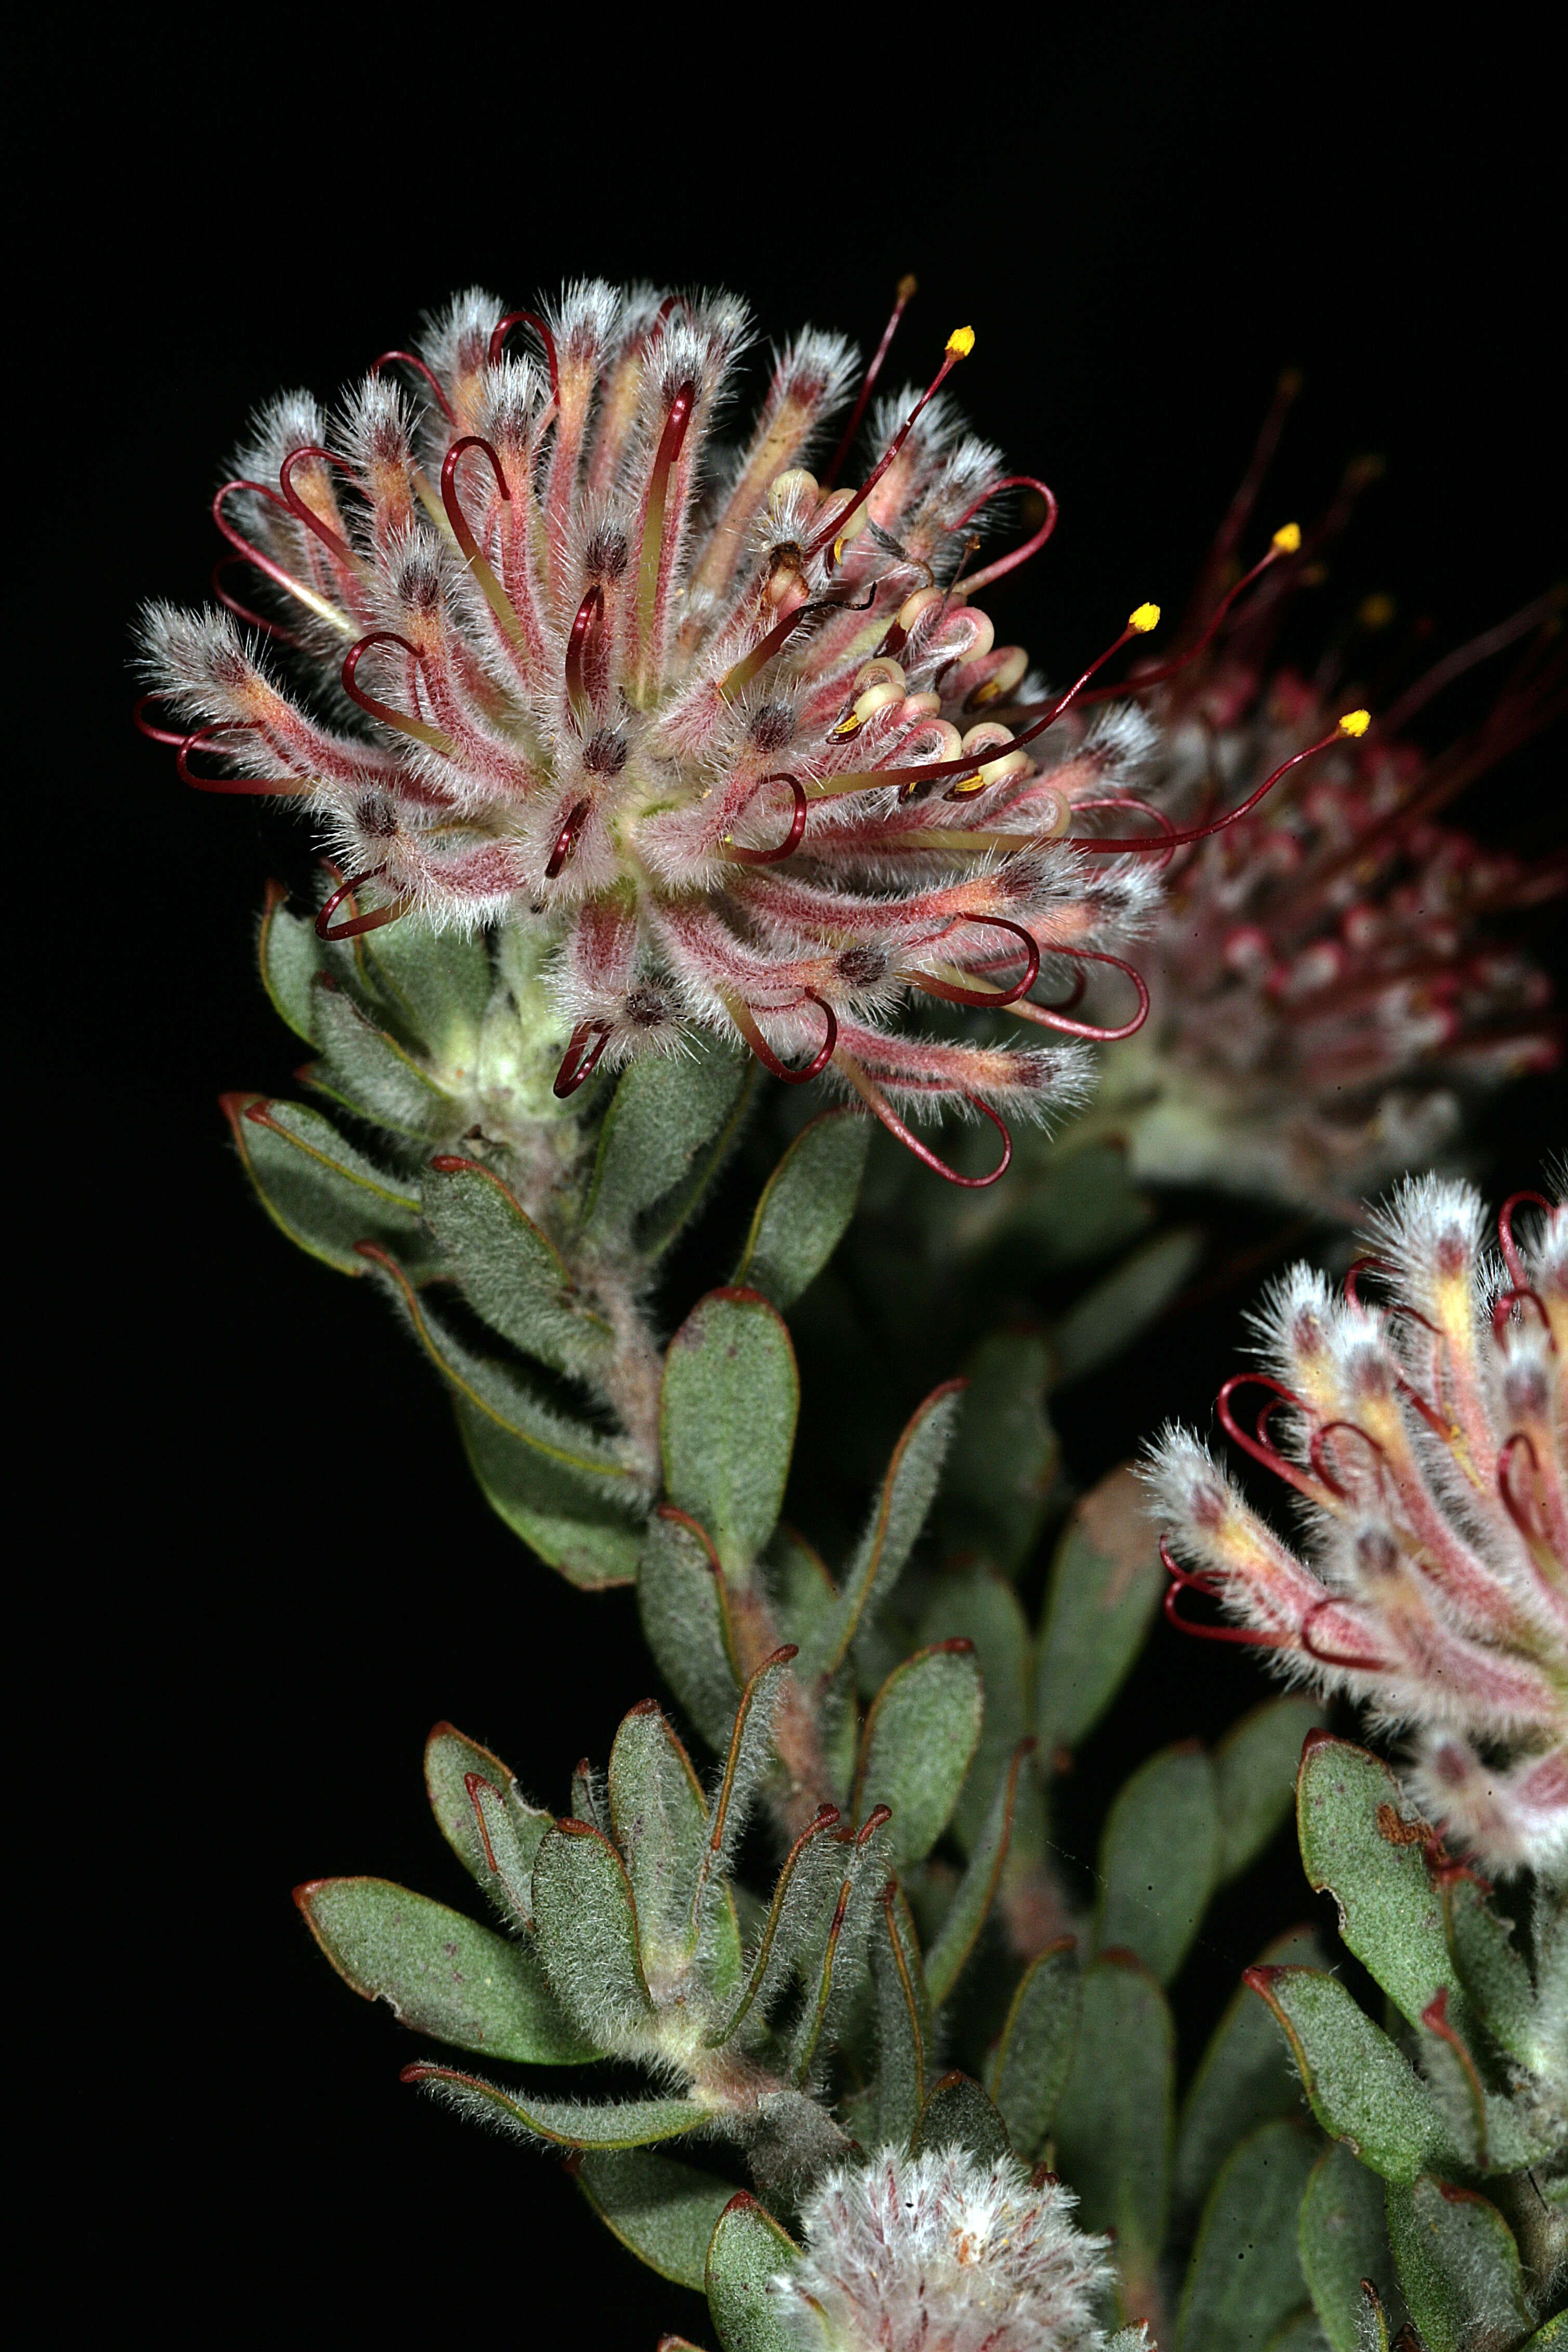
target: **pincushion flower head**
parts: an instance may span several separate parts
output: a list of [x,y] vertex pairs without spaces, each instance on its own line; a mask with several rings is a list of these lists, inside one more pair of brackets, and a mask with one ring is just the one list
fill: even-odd
[[864,2166],[835,2169],[821,2181],[805,2213],[805,2259],[773,2282],[771,2292],[788,2338],[805,2352],[1096,2352],[1106,2341],[1094,2318],[1095,2301],[1110,2279],[1106,2240],[1084,2235],[1072,2225],[1073,2196],[1051,2179],[1036,2185],[1017,2159],[1003,2156],[986,2166],[961,2148],[907,2155],[889,2147]]
[[[1207,1628],[1211,1637],[1257,1644],[1291,1678],[1362,1701],[1375,1722],[1410,1733],[1413,1789],[1428,1817],[1491,1871],[1568,1869],[1568,1210],[1534,1194],[1515,1196],[1499,1216],[1500,1255],[1484,1249],[1481,1199],[1464,1183],[1407,1179],[1373,1224],[1373,1251],[1338,1297],[1320,1274],[1300,1266],[1277,1288],[1259,1318],[1266,1372],[1237,1375],[1220,1394],[1226,1434],[1295,1488],[1304,1506],[1300,1553],[1280,1540],[1196,1438],[1176,1427],[1162,1437],[1148,1470],[1158,1514],[1169,1530],[1170,1614],[1183,1586],[1215,1595],[1237,1625]],[[1246,1385],[1266,1391],[1255,1433],[1235,1417],[1230,1398]],[[1363,1300],[1358,1285],[1375,1270],[1388,1286],[1385,1306]]]
[[[1502,927],[1568,889],[1568,862],[1560,852],[1529,860],[1484,846],[1440,817],[1447,804],[1563,713],[1563,653],[1560,595],[1547,595],[1447,656],[1379,712],[1371,729],[1296,772],[1240,821],[1176,850],[1165,871],[1164,904],[1141,956],[1153,1011],[1137,1043],[1108,1066],[1099,1116],[1124,1127],[1134,1172],[1165,1181],[1211,1183],[1349,1214],[1354,1200],[1451,1142],[1468,1098],[1515,1076],[1555,1066],[1563,1048],[1548,977]],[[1215,804],[1249,798],[1256,780],[1326,730],[1343,665],[1372,647],[1393,611],[1388,598],[1370,598],[1310,677],[1279,660],[1279,638],[1370,469],[1352,467],[1340,501],[1313,530],[1289,531],[1282,560],[1220,598],[1266,461],[1297,383],[1287,378],[1256,457],[1175,637],[1180,660],[1147,670],[1141,686],[1162,729],[1149,793],[1165,819],[1183,828]],[[1447,686],[1512,647],[1514,665],[1483,720],[1432,753],[1409,730]]]
[[[1155,892],[1144,845],[1103,855],[1072,811],[1116,804],[1148,730],[1126,713],[1068,742],[1053,726],[1072,698],[1036,698],[1018,738],[990,714],[1021,688],[1027,664],[972,600],[1049,536],[1056,503],[1025,547],[973,569],[977,526],[989,502],[1022,482],[961,427],[941,385],[974,339],[955,331],[931,388],[869,409],[870,466],[854,488],[806,470],[851,380],[850,352],[836,337],[806,331],[778,353],[758,416],[731,451],[717,436],[748,328],[737,303],[575,285],[545,314],[510,312],[479,291],[455,299],[414,353],[386,353],[331,421],[302,394],[275,401],[214,508],[221,530],[272,590],[298,685],[258,645],[255,613],[153,611],[143,635],[157,692],[188,727],[164,730],[188,781],[292,799],[325,836],[337,882],[319,925],[327,940],[406,922],[444,933],[520,932],[549,950],[548,992],[563,1033],[555,1093],[707,1029],[794,1079],[827,1070],[909,1141],[900,1112],[1016,1108],[1027,1118],[1085,1091],[1087,1024],[1029,995],[1101,963],[1145,923]],[[909,1033],[894,1018],[910,992],[1014,1014],[1029,1044]],[[1142,983],[1129,974],[1121,1034],[1138,1024]],[[1140,606],[1117,647],[1158,619]],[[867,409],[874,365],[839,450]]]

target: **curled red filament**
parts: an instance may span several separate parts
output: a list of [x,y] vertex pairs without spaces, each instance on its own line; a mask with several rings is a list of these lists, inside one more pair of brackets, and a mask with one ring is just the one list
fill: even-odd
[[[1224,1383],[1215,1402],[1219,1419],[1226,1433],[1258,1463],[1310,1496],[1313,1494],[1312,1485],[1297,1465],[1288,1459],[1265,1436],[1266,1419],[1280,1403],[1289,1404],[1310,1420],[1310,1411],[1300,1397],[1268,1374],[1243,1372],[1233,1375]],[[1249,1434],[1238,1425],[1231,1410],[1230,1398],[1238,1388],[1248,1385],[1259,1386],[1272,1391],[1275,1402],[1263,1407],[1257,1424],[1258,1434]]]
[[357,489],[361,487],[347,462],[321,446],[306,445],[290,451],[279,468],[279,482],[287,506],[338,560],[357,570],[361,561],[346,540],[318,517],[293,486],[292,476],[295,466],[307,459],[317,459],[344,473]]
[[250,563],[291,595],[309,604],[315,594],[270,558],[244,539],[223,512],[225,501],[234,492],[243,490],[263,498],[286,513],[293,512],[280,493],[268,485],[245,478],[234,478],[223,484],[214,495],[211,509],[215,525],[241,559]]
[[1159,864],[1162,870],[1169,864],[1170,857],[1176,846],[1175,829],[1169,817],[1156,806],[1125,794],[1109,794],[1072,801],[1073,812],[1113,809],[1151,817],[1160,828],[1163,838],[1163,843],[1150,840],[1148,847],[1161,850]]
[[1490,1313],[1494,1339],[1500,1340],[1504,1329],[1512,1319],[1515,1307],[1521,1308],[1527,1304],[1532,1307],[1540,1317],[1550,1344],[1555,1353],[1555,1343],[1543,1301],[1532,1287],[1520,1286],[1502,1292],[1494,1303]]
[[448,424],[457,425],[458,419],[440,383],[427,363],[416,354],[405,350],[398,349],[384,352],[372,363],[369,373],[374,376],[394,362],[404,363],[415,369],[426,380]]
[[1338,724],[1332,731],[1285,760],[1234,810],[1202,825],[1173,831],[1163,841],[1152,841],[1143,837],[1073,837],[1068,845],[1102,853],[1127,851],[1171,850],[1209,837],[1231,825],[1248,814],[1289,771],[1345,738]]
[[574,806],[563,822],[545,868],[545,879],[554,880],[574,855],[580,834],[593,805],[591,798],[584,798]]
[[552,1084],[552,1092],[558,1099],[568,1099],[594,1073],[612,1034],[612,1024],[600,1019],[579,1023],[573,1032],[566,1051]]
[[1178,1631],[1196,1638],[1250,1646],[1279,1647],[1279,1637],[1255,1629],[1226,1625],[1205,1625],[1180,1616],[1177,1604],[1181,1590],[1191,1589],[1215,1599],[1221,1598],[1215,1587],[1202,1577],[1183,1569],[1171,1555],[1167,1538],[1162,1536],[1159,1547],[1161,1557],[1170,1577],[1163,1601],[1163,1612],[1169,1622]]
[[146,719],[145,714],[148,705],[166,698],[163,693],[155,690],[141,695],[132,705],[131,715],[132,724],[140,733],[153,742],[171,747],[183,747],[191,740],[189,730],[183,729],[173,730],[156,726]]
[[1511,1195],[1504,1203],[1499,1214],[1498,1226],[1500,1245],[1510,1280],[1521,1291],[1528,1286],[1512,1230],[1512,1220],[1517,1210],[1525,1203],[1535,1205],[1550,1215],[1552,1206],[1544,1195],[1533,1191],[1521,1191]]
[[[1044,1007],[1029,1003],[1015,1004],[1015,1012],[1062,1033],[1098,1042],[1113,1042],[1136,1034],[1148,1019],[1151,1003],[1148,986],[1134,966],[1107,952],[1058,947],[1049,951],[1080,961],[1094,961],[1117,968],[1131,981],[1138,997],[1138,1008],[1131,1019],[1117,1027],[1083,1023],[1069,1017],[1066,1009]],[[1081,980],[1072,1003],[1081,997],[1084,983]]]
[[808,804],[806,793],[800,781],[792,774],[778,772],[761,778],[758,792],[773,782],[787,784],[794,794],[794,808],[790,825],[784,841],[774,847],[761,850],[745,847],[730,841],[725,844],[725,855],[731,859],[748,865],[768,865],[779,862],[792,855],[798,846],[805,831]]
[[266,615],[241,603],[224,587],[221,574],[237,562],[256,561],[252,555],[242,556],[232,554],[219,559],[209,576],[212,592],[219,603],[234,616],[270,638],[297,650],[304,650],[306,641]]
[[315,919],[316,935],[324,941],[336,941],[358,937],[395,921],[408,910],[409,901],[405,898],[395,898],[384,907],[353,917],[340,925],[331,919],[339,906],[368,883],[381,878],[386,870],[380,866],[366,870],[342,882],[328,898]]
[[964,922],[997,928],[1011,934],[1022,943],[1026,967],[1024,978],[1008,990],[976,989],[915,972],[906,974],[922,992],[963,1005],[1000,1008],[1016,1004],[1034,984],[1038,976],[1040,951],[1038,944],[1023,927],[1006,918],[975,915],[963,918]]
[[1532,1440],[1526,1432],[1514,1432],[1499,1451],[1496,1475],[1500,1498],[1512,1521],[1528,1544],[1532,1546],[1545,1539],[1543,1528],[1514,1491],[1512,1469],[1515,1448],[1522,1448],[1529,1455],[1532,1490],[1539,1477],[1539,1461]]
[[1387,1466],[1385,1451],[1380,1444],[1356,1423],[1341,1420],[1327,1423],[1313,1431],[1310,1443],[1310,1457],[1313,1469],[1325,1486],[1342,1500],[1353,1499],[1352,1491],[1329,1467],[1325,1459],[1326,1441],[1333,1433],[1342,1432],[1360,1439],[1375,1457],[1375,1466],[1380,1481]]
[[832,1006],[812,990],[805,990],[801,1002],[814,1002],[826,1015],[826,1029],[825,1042],[806,1067],[799,1070],[791,1069],[773,1054],[748,1007],[738,1003],[732,1008],[737,1024],[754,1055],[774,1076],[790,1085],[805,1084],[821,1074],[837,1047],[838,1030],[837,1016]]
[[188,761],[190,753],[218,736],[254,731],[251,722],[217,721],[198,729],[181,739],[176,753],[175,769],[181,781],[196,790],[218,794],[265,796],[300,792],[305,787],[295,778],[206,777],[190,771]]
[[994,1169],[978,1177],[963,1175],[948,1165],[900,1119],[877,1085],[851,1056],[844,1053],[836,1056],[837,1065],[875,1117],[921,1163],[959,1189],[984,1189],[999,1181],[1010,1164],[1013,1148],[1011,1135],[1003,1118],[980,1097],[967,1093],[962,1098],[990,1121],[1004,1139],[1002,1156]]
[[1385,1675],[1394,1671],[1393,1663],[1359,1657],[1322,1648],[1313,1639],[1312,1629],[1315,1620],[1326,1610],[1336,1605],[1331,1597],[1326,1597],[1310,1611],[1303,1621],[1300,1635],[1301,1645],[1315,1661],[1333,1666],[1373,1675]]
[[955,532],[962,530],[990,499],[1005,489],[1018,488],[1035,490],[1044,501],[1046,512],[1041,526],[1020,546],[960,582],[963,594],[969,595],[1024,564],[1044,547],[1054,532],[1058,518],[1058,503],[1049,486],[1036,478],[1016,476],[1003,478],[982,493],[951,528]]
[[345,692],[368,713],[405,733],[416,733],[420,740],[434,738],[436,731],[422,722],[373,698],[356,685],[356,674],[362,656],[373,646],[383,644],[395,645],[423,668],[424,657],[418,649],[395,631],[374,631],[358,640],[346,654],[342,669],[342,680]]
[[560,383],[557,351],[552,330],[543,317],[529,310],[518,310],[506,313],[492,331],[489,346],[488,360],[492,366],[499,363],[508,332],[514,325],[525,323],[534,328],[543,344],[546,355],[552,401],[560,403]]
[[468,435],[452,443],[443,461],[440,481],[442,501],[455,537],[470,565],[481,556],[478,543],[462,512],[455,478],[460,459],[469,449],[480,450],[489,460],[497,483],[500,497],[507,505],[510,505],[510,493],[498,453],[481,436]]

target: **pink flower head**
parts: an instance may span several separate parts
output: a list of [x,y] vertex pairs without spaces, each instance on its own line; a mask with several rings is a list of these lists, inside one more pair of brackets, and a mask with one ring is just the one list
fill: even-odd
[[[975,527],[989,501],[1015,484],[994,452],[963,433],[940,386],[974,339],[956,331],[931,389],[871,409],[874,463],[854,489],[805,469],[851,378],[851,354],[837,339],[807,330],[778,353],[759,414],[733,449],[717,433],[748,325],[737,303],[585,283],[539,316],[472,291],[455,299],[413,353],[386,353],[331,420],[303,394],[275,401],[214,507],[221,530],[266,583],[274,613],[152,611],[143,634],[157,691],[189,725],[174,740],[187,781],[292,798],[319,825],[341,879],[319,926],[337,939],[399,919],[441,929],[532,925],[552,948],[552,988],[570,1040],[556,1091],[707,1027],[795,1080],[827,1069],[909,1142],[899,1112],[1015,1108],[1029,1118],[1083,1096],[1090,1026],[1029,997],[1037,980],[1064,991],[1145,923],[1156,889],[1144,857],[1068,842],[1074,803],[1101,801],[1131,762],[1125,723],[1039,742],[1072,697],[1058,697],[1019,738],[999,720],[1028,667],[971,598],[1049,536],[1056,502],[1024,549],[974,569]],[[1005,1012],[1029,1024],[1028,1046],[909,1034],[894,1019],[911,992]],[[295,649],[282,668],[263,656],[258,626]],[[1141,606],[1118,646],[1158,617]]]
[[1070,2221],[1075,2199],[1052,2178],[1037,2186],[1021,2163],[1005,2156],[985,2166],[958,2148],[910,2157],[888,2147],[866,2165],[832,2171],[811,2197],[805,2212],[805,2258],[770,2286],[786,2336],[805,2352],[1098,2352],[1106,2344],[1093,2310],[1110,2278],[1106,2239],[1084,2235]]
[[[1531,1193],[1507,1203],[1499,1220],[1500,1256],[1482,1249],[1483,1204],[1470,1187],[1429,1177],[1406,1181],[1373,1223],[1372,1260],[1391,1295],[1385,1307],[1363,1300],[1353,1274],[1342,1297],[1305,1265],[1284,1278],[1258,1318],[1267,1371],[1227,1381],[1218,1404],[1226,1433],[1303,1497],[1300,1554],[1276,1536],[1194,1436],[1173,1427],[1155,1446],[1146,1476],[1169,1532],[1167,1612],[1187,1585],[1217,1598],[1238,1627],[1207,1627],[1210,1636],[1258,1644],[1289,1677],[1362,1700],[1380,1724],[1414,1731],[1414,1787],[1427,1813],[1491,1869],[1558,1868],[1568,1855],[1568,1211]],[[1250,1432],[1231,1410],[1234,1393],[1250,1385],[1266,1400]],[[1529,1203],[1536,1212],[1534,1239],[1515,1229]]]

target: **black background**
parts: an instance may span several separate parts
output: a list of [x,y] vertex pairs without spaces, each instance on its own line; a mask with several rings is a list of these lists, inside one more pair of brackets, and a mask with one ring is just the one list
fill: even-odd
[[[1545,587],[1562,569],[1561,427],[1542,59],[1354,38],[1310,11],[1263,36],[1261,11],[1131,9],[1096,18],[948,19],[922,39],[907,18],[662,20],[646,42],[612,36],[608,19],[479,21],[426,36],[393,78],[361,60],[366,30],[258,25],[247,56],[124,47],[97,56],[90,114],[60,56],[16,238],[52,271],[26,320],[16,486],[37,507],[22,623],[31,650],[13,831],[41,935],[13,983],[26,1134],[14,1266],[37,1434],[26,1464],[45,1502],[21,1564],[45,1610],[24,1671],[53,1711],[27,1764],[53,1906],[33,2042],[68,2073],[70,2242],[126,2311],[317,2333],[497,2326],[532,2340],[650,2346],[661,2326],[708,2337],[702,2307],[624,2256],[549,2162],[477,2134],[397,2085],[415,2043],[329,1975],[289,1901],[293,1882],[342,1870],[384,1874],[461,1903],[463,1882],[425,1810],[419,1748],[442,1715],[501,1750],[540,1800],[563,1806],[574,1759],[604,1756],[624,1707],[655,1685],[627,1595],[578,1596],[521,1550],[470,1486],[437,1388],[373,1297],[292,1252],[247,1197],[215,1103],[223,1087],[285,1090],[298,1054],[254,981],[253,923],[268,873],[303,877],[307,845],[259,803],[195,796],[129,728],[128,626],[142,595],[200,601],[217,547],[205,504],[252,404],[296,383],[328,396],[453,289],[479,281],[517,305],[579,273],[730,287],[750,298],[764,341],[809,319],[874,344],[900,275],[920,277],[893,373],[924,373],[961,320],[979,340],[956,387],[975,426],[1058,489],[1063,520],[1048,554],[987,603],[1055,675],[1073,674],[1145,596],[1179,605],[1285,362],[1308,381],[1260,525],[1321,509],[1350,454],[1376,448],[1390,464],[1325,592],[1326,616],[1384,587],[1446,647]],[[1238,1292],[1168,1327],[1139,1367],[1063,1410],[1073,1466],[1087,1480],[1171,1410],[1198,1418],[1240,1343]],[[1084,1807],[1161,1738],[1219,1727],[1262,1687],[1249,1667],[1160,1632],[1129,1697],[1080,1766]],[[1178,1993],[1192,2045],[1262,1939],[1309,1905],[1284,1848],[1212,1924]],[[1542,846],[1560,803],[1561,737],[1491,777],[1459,814],[1489,839]],[[1495,1181],[1528,1183],[1563,1125],[1553,1089],[1536,1083],[1494,1117]],[[692,62],[756,38],[762,59],[728,88]]]

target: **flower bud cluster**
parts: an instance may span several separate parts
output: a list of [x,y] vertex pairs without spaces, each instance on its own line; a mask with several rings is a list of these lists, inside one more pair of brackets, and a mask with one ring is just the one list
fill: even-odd
[[[1413,1732],[1413,1786],[1426,1813],[1492,1870],[1561,1869],[1568,1856],[1568,1211],[1531,1194],[1508,1202],[1499,1220],[1500,1256],[1483,1250],[1481,1200],[1469,1187],[1428,1177],[1405,1181],[1373,1224],[1373,1260],[1393,1293],[1386,1307],[1363,1302],[1352,1276],[1343,1298],[1304,1265],[1284,1279],[1258,1318],[1268,1374],[1237,1376],[1220,1394],[1220,1415],[1229,1434],[1304,1498],[1302,1558],[1275,1534],[1194,1435],[1172,1427],[1155,1447],[1147,1475],[1180,1566],[1166,1556],[1178,1582],[1214,1594],[1246,1631],[1209,1630],[1263,1647],[1292,1678],[1362,1700],[1379,1722]],[[1231,1393],[1248,1383],[1268,1392],[1253,1435],[1233,1417]],[[1533,1241],[1514,1231],[1528,1200],[1540,1217]]]
[[[804,463],[849,381],[852,353],[836,338],[807,330],[778,353],[758,416],[736,451],[714,437],[748,331],[736,302],[573,286],[545,316],[512,312],[477,290],[454,300],[414,354],[388,353],[331,420],[303,394],[277,400],[214,509],[223,530],[279,594],[301,692],[262,656],[244,608],[197,615],[154,608],[143,630],[156,690],[190,725],[179,759],[219,758],[233,773],[212,785],[287,796],[317,823],[342,878],[336,938],[405,919],[443,929],[521,924],[549,940],[556,1004],[574,1032],[557,1091],[708,1027],[794,1077],[827,1068],[876,1111],[1072,1102],[1088,1082],[1081,1028],[1027,998],[1040,973],[1066,982],[1136,929],[1156,890],[1139,858],[1092,859],[1064,842],[1074,805],[1119,781],[1126,748],[1113,725],[1044,772],[988,711],[1014,695],[1027,665],[969,597],[1013,558],[962,579],[977,515],[1006,486],[996,454],[965,434],[940,390],[872,411],[881,458],[858,491],[822,487]],[[892,1018],[910,991],[1010,1011],[1047,1034],[1027,1048],[900,1034]],[[951,338],[938,383],[973,342],[966,328]]]

